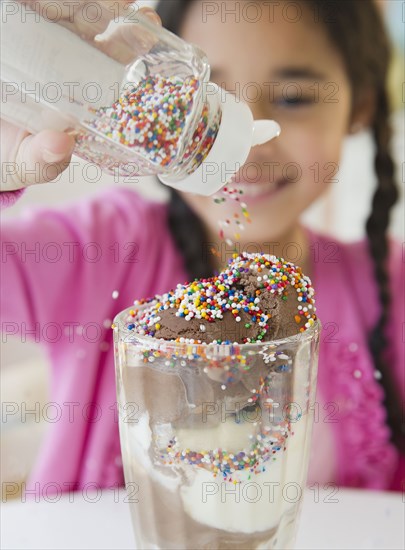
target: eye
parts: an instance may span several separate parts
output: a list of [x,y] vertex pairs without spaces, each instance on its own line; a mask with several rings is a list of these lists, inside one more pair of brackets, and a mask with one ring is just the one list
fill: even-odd
[[302,96],[289,97],[285,97],[275,98],[273,104],[278,107],[291,108],[306,107],[314,104],[315,102],[313,96],[306,96],[302,95]]

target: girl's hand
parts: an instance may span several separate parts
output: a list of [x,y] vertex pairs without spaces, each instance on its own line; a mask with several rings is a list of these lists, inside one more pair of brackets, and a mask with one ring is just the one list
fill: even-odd
[[[94,45],[108,55],[122,63],[129,63],[134,57],[134,52],[147,42],[147,37],[140,35],[140,29],[135,25],[137,12],[147,16],[153,23],[161,24],[160,18],[152,8],[137,8],[135,0],[57,0],[54,4],[59,4],[58,8],[49,3],[45,13],[41,13],[41,3],[36,0],[18,0],[28,6],[68,29]],[[100,37],[106,30],[111,21],[122,17],[124,23],[116,28],[108,37]]]
[[[62,132],[47,129],[35,135],[1,119],[0,131],[1,135],[1,153],[2,173],[0,191],[13,191],[30,185],[49,182],[58,177],[69,165],[75,144],[74,138]],[[140,44],[144,43],[144,38],[139,36],[139,31],[134,24],[125,22],[104,38],[99,36],[105,31],[113,18],[126,17],[128,21],[136,20],[134,6],[127,0],[98,0],[97,2],[88,0],[59,0],[60,8],[52,14],[52,3],[48,5],[46,15],[92,44],[113,58],[125,64],[131,61],[136,54]],[[151,8],[141,8],[140,12],[150,18],[153,23],[160,24],[159,16]],[[20,2],[41,13],[41,3],[36,0],[20,0]],[[96,9],[96,2],[99,8],[93,15],[91,11]],[[84,11],[88,3],[88,12]],[[88,19],[96,21],[90,23]]]

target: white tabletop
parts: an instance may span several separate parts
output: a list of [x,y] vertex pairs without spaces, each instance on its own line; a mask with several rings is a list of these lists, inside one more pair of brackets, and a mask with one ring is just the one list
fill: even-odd
[[[92,549],[103,550],[135,548],[128,506],[125,502],[125,493],[106,489],[101,493],[73,493],[62,496],[57,502],[13,500],[1,505],[1,550],[19,549],[54,550]],[[296,549],[403,549],[405,545],[404,530],[405,524],[404,506],[405,500],[400,493],[386,493],[346,490],[306,490]]]

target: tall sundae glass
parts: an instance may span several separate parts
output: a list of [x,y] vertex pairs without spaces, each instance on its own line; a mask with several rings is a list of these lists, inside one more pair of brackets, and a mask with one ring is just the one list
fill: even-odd
[[237,343],[237,335],[226,334],[226,340],[217,338],[214,343],[196,342],[188,338],[166,340],[138,331],[134,319],[152,305],[149,301],[135,312],[130,309],[121,312],[114,321],[114,332],[120,435],[124,469],[137,549],[278,549],[292,548],[306,480],[314,409],[320,324],[317,318],[305,330],[293,335],[266,341]]

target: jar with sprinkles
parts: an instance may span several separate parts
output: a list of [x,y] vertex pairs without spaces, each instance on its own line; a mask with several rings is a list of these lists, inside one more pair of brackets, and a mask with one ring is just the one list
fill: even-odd
[[[245,162],[252,146],[268,141],[280,133],[275,121],[254,121],[249,107],[234,96],[209,81],[210,67],[204,53],[158,25],[140,11],[120,23],[111,24],[91,42],[86,33],[80,34],[74,24],[43,11],[9,0],[1,2],[1,28],[3,117],[33,133],[46,129],[53,129],[73,134],[76,140],[75,154],[118,178],[151,175],[157,175],[163,183],[181,190],[207,195],[217,192]],[[101,18],[105,8],[101,2]]]

